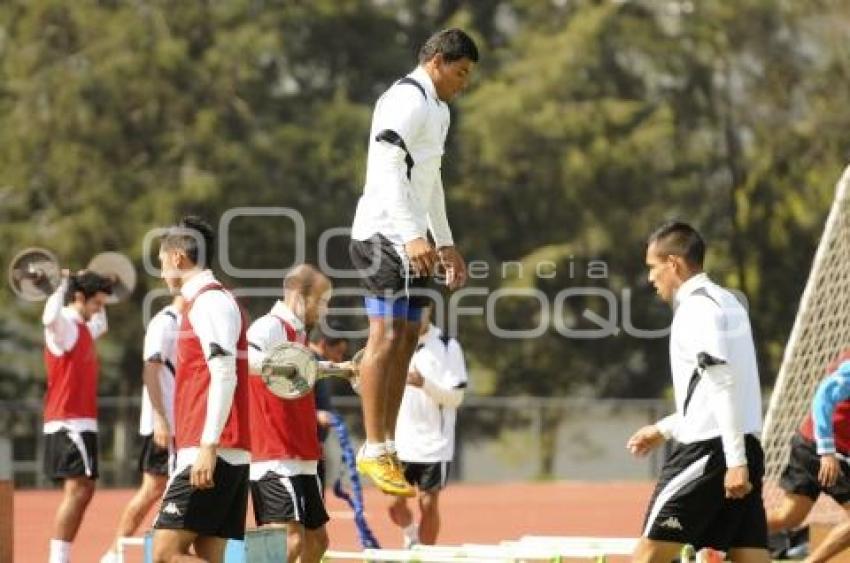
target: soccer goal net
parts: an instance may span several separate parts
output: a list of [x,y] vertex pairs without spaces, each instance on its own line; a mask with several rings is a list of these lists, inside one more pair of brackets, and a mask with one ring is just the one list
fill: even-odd
[[[790,440],[809,409],[815,388],[825,375],[826,367],[841,351],[850,347],[850,198],[850,165],[844,172],[836,187],[836,193],[803,294],[771,398],[764,425],[763,440],[766,461],[765,498],[768,507],[775,505],[781,496],[776,485],[788,458]],[[831,520],[837,509],[836,505],[822,500],[812,517],[817,520]]]

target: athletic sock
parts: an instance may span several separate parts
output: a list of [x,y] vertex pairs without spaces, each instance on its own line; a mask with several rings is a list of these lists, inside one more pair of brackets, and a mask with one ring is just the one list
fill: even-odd
[[378,443],[366,442],[362,449],[362,457],[368,458],[372,459],[377,458],[386,453],[386,448],[385,443]]
[[415,522],[403,528],[404,544],[406,548],[419,543],[418,528],[417,524]]
[[385,443],[385,448],[387,453],[389,454],[393,454],[397,453],[395,442],[394,440],[386,440]]
[[62,540],[54,539],[50,539],[50,546],[49,563],[69,563],[70,559],[71,543]]

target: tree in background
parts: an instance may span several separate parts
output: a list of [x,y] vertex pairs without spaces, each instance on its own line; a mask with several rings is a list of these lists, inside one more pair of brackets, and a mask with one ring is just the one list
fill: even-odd
[[[577,295],[564,302],[562,316],[547,315],[531,299],[501,298],[494,310],[498,326],[506,330],[545,325],[539,338],[509,341],[494,338],[483,318],[463,317],[459,327],[479,393],[656,397],[668,386],[665,340],[630,337],[626,321],[642,329],[663,329],[671,314],[648,293],[642,261],[644,236],[659,222],[675,215],[695,222],[710,240],[709,268],[719,281],[743,290],[750,301],[765,385],[772,383],[838,175],[847,158],[847,7],[835,2],[793,3],[778,0],[633,2],[403,0],[168,2],[17,0],[0,5],[0,261],[5,264],[22,246],[45,244],[75,268],[101,250],[121,250],[141,265],[144,234],[190,210],[216,220],[228,210],[242,206],[291,207],[305,217],[307,259],[315,261],[318,239],[327,228],[348,226],[362,185],[371,104],[377,95],[414,65],[416,47],[436,28],[459,24],[473,32],[484,53],[478,79],[453,116],[451,159],[444,163],[449,212],[465,256],[489,265],[489,275],[473,279],[473,285],[488,290],[540,290],[552,304],[564,288],[610,289],[617,298],[610,336],[588,339],[566,338],[558,330],[599,328],[601,319],[613,319],[610,303],[600,296]],[[0,293],[0,398],[40,396],[43,384],[38,306],[21,303],[8,291]],[[131,303],[110,308],[112,328],[104,354],[103,395],[136,393],[143,296],[160,283],[145,274]],[[277,218],[240,219],[231,225],[230,261],[241,268],[281,268],[293,259],[293,231]],[[339,236],[328,244],[332,265],[346,266],[346,242]],[[229,280],[241,287],[267,287],[269,280]],[[246,302],[253,312],[267,307],[261,298]],[[563,413],[552,413],[544,426],[555,428]],[[485,299],[472,297],[462,305],[485,305]],[[604,262],[605,276],[589,267]]]

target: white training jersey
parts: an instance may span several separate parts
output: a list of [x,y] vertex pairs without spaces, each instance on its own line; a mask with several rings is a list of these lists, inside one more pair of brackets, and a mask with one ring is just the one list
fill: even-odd
[[451,461],[454,455],[456,415],[468,379],[461,345],[455,339],[445,338],[438,327],[431,325],[428,331],[420,337],[419,344],[412,358],[410,368],[417,370],[423,377],[425,382],[422,388],[406,385],[396,427],[395,440],[397,452],[401,460],[409,462],[430,462]]
[[432,81],[427,73],[421,66],[389,88],[376,103],[371,126],[364,192],[358,203],[351,234],[354,240],[365,240],[377,233],[382,234],[398,247],[416,238],[425,238],[429,229],[438,247],[453,245],[453,241],[445,210],[445,200],[441,174],[441,161],[450,120],[450,114],[447,104],[439,99]]
[[675,439],[683,443],[690,443],[721,436],[721,427],[715,415],[716,398],[712,386],[701,380],[705,362],[727,364],[734,375],[734,407],[741,425],[740,433],[759,435],[762,427],[762,408],[759,375],[748,312],[732,292],[712,282],[704,272],[689,279],[678,289],[675,298],[675,312],[671,327],[670,346],[670,358],[676,406],[676,412],[660,422],[662,428]]
[[[168,305],[158,312],[149,322],[146,330],[143,349],[143,358],[145,362],[152,361],[160,363],[159,380],[163,404],[166,410],[166,416],[170,427],[173,433],[174,427],[173,403],[177,356],[176,350],[177,338],[180,326],[180,312],[172,305]],[[139,433],[144,436],[153,435],[154,425],[153,409],[147,387],[143,385]]]

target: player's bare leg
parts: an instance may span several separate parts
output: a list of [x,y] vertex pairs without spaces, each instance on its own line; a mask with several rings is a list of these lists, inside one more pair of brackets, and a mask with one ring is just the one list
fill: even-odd
[[395,429],[407,380],[407,375],[413,353],[418,341],[420,326],[419,321],[406,321],[400,330],[401,337],[391,359],[385,407],[385,434],[388,440],[394,439]]
[[95,490],[95,481],[85,477],[70,477],[63,480],[63,498],[56,512],[54,530],[54,538],[63,541],[72,542],[76,536],[83,518],[84,513],[92,498]]
[[440,528],[440,521],[439,504],[440,490],[421,492],[418,499],[420,510],[420,521],[418,529],[419,540],[423,544],[432,545],[436,543]]
[[407,503],[406,497],[391,497],[388,511],[391,521],[400,528],[405,528],[413,523],[413,515]]
[[148,473],[143,473],[141,485],[126,507],[121,517],[117,531],[117,536],[110,547],[110,551],[117,552],[117,543],[119,538],[132,536],[138,529],[145,517],[153,506],[163,495],[167,482],[167,477],[163,475],[155,475]]
[[389,385],[392,360],[400,343],[405,321],[401,319],[372,317],[369,321],[369,335],[360,366],[360,392],[364,416],[364,424],[367,443],[380,444],[385,442],[386,399]]
[[814,505],[814,501],[807,496],[788,493],[786,492],[783,497],[781,504],[767,513],[767,523],[769,533],[773,533],[792,529],[798,527],[804,520]]
[[850,503],[846,503],[842,506],[845,511],[845,519],[840,523],[834,526],[816,549],[812,551],[805,561],[805,563],[824,563],[842,551],[850,545]]
[[639,541],[632,556],[633,563],[668,563],[679,556],[684,545],[680,543],[651,540],[642,536]]
[[[213,536],[202,536],[200,535],[195,538],[194,545],[195,551],[199,559],[211,563],[223,563],[225,550],[226,549],[227,539]],[[184,563],[183,559],[178,559],[174,562]],[[196,560],[197,559],[186,559],[185,563]]]
[[389,494],[410,496],[416,493],[406,482],[400,470],[387,454],[385,444],[387,437],[386,432],[387,398],[392,370],[393,360],[402,339],[404,325],[406,321],[402,318],[373,316],[369,320],[369,336],[360,368],[360,392],[363,408],[366,443],[358,456],[357,466],[359,471],[369,476],[382,491]]
[[388,509],[388,513],[392,522],[402,530],[404,541],[404,546],[408,547],[419,542],[418,528],[414,521],[414,516],[407,503],[407,499],[402,497],[392,497]]
[[300,563],[320,563],[329,546],[329,539],[325,525],[313,530],[305,529],[304,536],[304,542],[301,554]]
[[196,533],[187,530],[155,529],[153,536],[153,563],[190,563],[203,561],[202,559],[189,555],[189,549],[197,537]]

